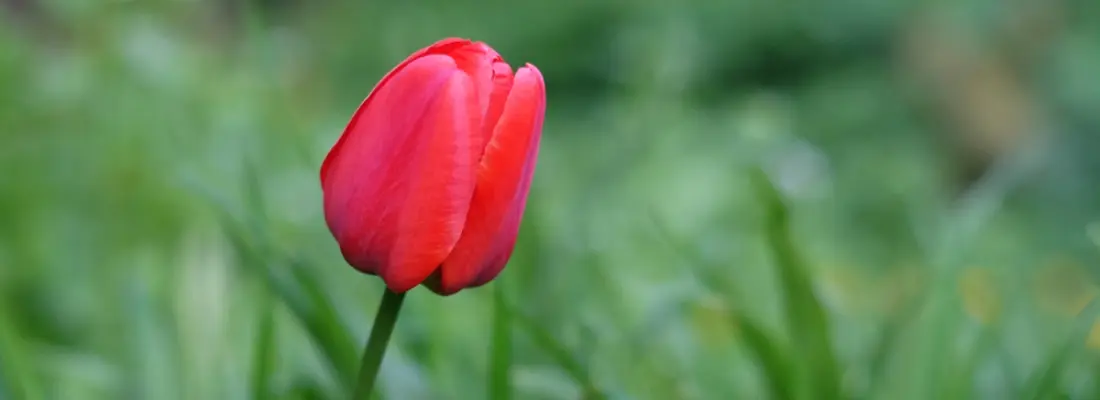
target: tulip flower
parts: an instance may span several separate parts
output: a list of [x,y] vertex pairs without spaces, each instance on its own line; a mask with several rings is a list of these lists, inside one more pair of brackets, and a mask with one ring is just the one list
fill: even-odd
[[494,279],[506,265],[514,246],[536,162],[546,101],[544,83],[540,71],[530,63],[514,72],[488,44],[460,39],[444,39],[411,55],[381,79],[356,112],[321,167],[325,219],[347,262],[359,271],[381,277],[391,292],[403,293],[423,283],[440,295],[450,295],[464,288],[480,286]]
[[488,44],[459,39],[445,39],[413,54],[387,74],[361,105],[322,165],[321,176],[326,220],[348,263],[362,272],[380,276],[392,292],[405,292],[432,277],[427,286],[441,294],[451,294],[466,287],[479,286],[493,279],[506,264],[514,244],[535,165],[545,105],[545,90],[540,72],[530,64],[514,72]]
[[405,292],[423,283],[441,296],[488,283],[502,271],[513,250],[536,163],[546,102],[544,81],[539,70],[529,63],[515,71],[487,44],[449,37],[416,52],[386,74],[357,109],[343,133],[325,158],[320,170],[325,219],[346,261],[359,271],[381,277],[387,287],[362,361],[357,394],[369,393]]

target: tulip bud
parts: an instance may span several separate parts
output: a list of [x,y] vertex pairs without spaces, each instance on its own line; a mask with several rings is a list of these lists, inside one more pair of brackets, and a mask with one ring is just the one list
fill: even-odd
[[320,173],[326,222],[347,262],[359,271],[381,277],[390,290],[401,294],[422,283],[443,296],[488,283],[502,271],[513,250],[536,162],[546,102],[544,81],[538,69],[528,64],[514,72],[493,49],[483,43],[459,39],[444,39],[415,53],[384,76],[353,115],[347,127],[324,160]]

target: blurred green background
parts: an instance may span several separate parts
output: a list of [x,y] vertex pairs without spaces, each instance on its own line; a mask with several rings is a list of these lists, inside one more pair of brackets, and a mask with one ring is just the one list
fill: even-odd
[[442,299],[419,287],[408,298],[382,371],[380,394],[388,399],[961,399],[1100,398],[1100,329],[1093,331],[1100,247],[1100,2],[1085,0],[880,1],[876,0],[495,1],[109,0],[1,0],[0,5],[0,399],[343,399],[384,285],[347,267],[323,222],[317,169],[354,110],[384,73],[411,52],[447,35],[487,41],[514,66],[530,61],[544,72],[550,96],[540,162],[516,253],[504,274],[488,286]]

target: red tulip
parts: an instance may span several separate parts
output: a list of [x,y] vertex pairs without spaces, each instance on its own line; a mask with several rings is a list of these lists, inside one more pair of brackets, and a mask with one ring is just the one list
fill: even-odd
[[438,294],[450,295],[464,288],[484,285],[501,273],[513,250],[536,162],[546,102],[544,81],[538,69],[529,63],[514,73],[497,52],[484,43],[460,39],[444,39],[415,53],[385,75],[360,106],[322,164],[321,173],[325,219],[347,262],[360,271],[381,277],[392,292],[403,293],[423,283]]

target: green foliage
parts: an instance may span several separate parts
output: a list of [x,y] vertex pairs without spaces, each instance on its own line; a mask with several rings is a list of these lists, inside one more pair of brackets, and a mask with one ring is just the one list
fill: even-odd
[[803,367],[807,392],[801,396],[808,399],[841,399],[839,373],[831,342],[831,334],[828,318],[813,289],[808,271],[797,252],[791,237],[789,212],[777,190],[761,171],[752,175],[754,184],[764,204],[765,235],[779,277],[789,332],[795,351],[799,356],[798,366]]
[[1100,397],[1100,335],[1095,308],[1100,241],[1100,79],[1100,13],[1091,2],[832,2],[825,4],[747,1],[635,2],[407,2],[218,0],[214,1],[0,2],[0,399],[346,399],[383,288],[380,281],[347,268],[323,221],[317,170],[352,112],[382,74],[410,52],[444,36],[466,36],[489,42],[514,65],[534,62],[548,79],[549,107],[536,178],[515,254],[499,280],[443,299],[418,288],[409,294],[379,377],[379,393],[385,399],[756,399],[1071,399]]

